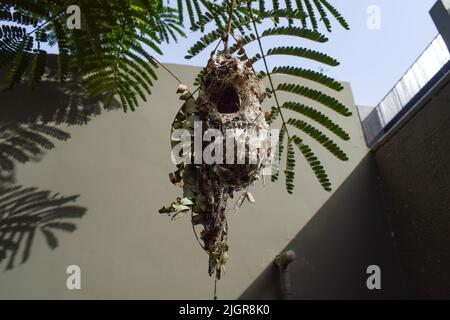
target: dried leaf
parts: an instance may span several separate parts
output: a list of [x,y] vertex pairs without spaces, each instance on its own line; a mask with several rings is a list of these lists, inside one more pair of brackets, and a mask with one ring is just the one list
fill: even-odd
[[195,204],[188,198],[184,198],[182,199],[181,199],[180,203],[185,206],[191,206]]
[[244,193],[240,195],[235,204],[234,209],[234,210],[238,210],[242,205],[246,197],[245,193]]
[[168,214],[173,212],[173,211],[172,207],[162,207],[159,211],[159,213],[163,214],[164,213],[168,213]]
[[182,171],[183,171],[182,169],[178,169],[178,170],[169,174],[169,178],[172,184],[179,187],[183,187]]
[[184,100],[185,101],[189,100],[192,96],[192,94],[188,91],[184,91],[180,96],[180,100]]
[[256,203],[256,202],[253,196],[250,192],[246,192],[245,195],[245,196],[250,203]]

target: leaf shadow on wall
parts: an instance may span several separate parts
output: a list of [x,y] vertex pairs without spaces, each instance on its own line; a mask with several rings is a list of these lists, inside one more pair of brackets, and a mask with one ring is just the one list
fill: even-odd
[[58,247],[58,240],[55,233],[58,230],[67,232],[71,232],[75,231],[77,227],[73,220],[82,218],[88,209],[71,204],[78,200],[79,195],[66,197],[55,194],[48,190],[42,191],[35,187],[25,187],[16,185],[0,190],[0,263],[7,260],[5,270],[11,270],[15,265],[19,259],[21,264],[25,262],[29,259],[33,241],[38,232],[44,237],[49,248],[53,250]]
[[[25,263],[30,257],[33,242],[37,236],[43,236],[49,248],[53,250],[58,247],[57,231],[74,232],[77,228],[74,219],[81,219],[86,213],[88,209],[75,205],[80,195],[64,196],[49,190],[41,190],[35,186],[31,187],[16,185],[14,175],[17,163],[38,162],[55,146],[54,141],[64,142],[70,139],[70,134],[63,129],[61,125],[85,125],[94,117],[101,114],[101,98],[95,100],[86,98],[78,84],[72,81],[62,85],[52,81],[47,81],[40,84],[37,90],[33,91],[25,86],[20,86],[14,90],[0,93],[0,264],[5,264],[4,270],[11,270],[19,263]],[[111,108],[115,110],[118,106],[116,101]]]
[[[78,83],[71,81],[61,84],[55,81],[46,81],[41,83],[37,90],[32,90],[24,85],[20,86],[13,90],[0,92],[0,170],[11,171],[15,162],[25,163],[29,161],[39,161],[44,156],[45,152],[55,147],[54,141],[66,141],[70,138],[70,134],[64,130],[64,126],[85,125],[95,117],[101,114],[102,108],[102,97],[91,99],[86,96]],[[108,110],[120,108],[118,101],[114,101]]]

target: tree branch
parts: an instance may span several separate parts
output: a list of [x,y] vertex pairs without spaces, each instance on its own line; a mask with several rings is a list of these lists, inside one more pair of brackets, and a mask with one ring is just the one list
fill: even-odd
[[229,36],[232,30],[232,21],[235,4],[235,0],[231,0],[230,5],[229,17],[228,21],[226,34],[224,36],[224,48],[225,52],[228,52],[228,50]]
[[285,119],[283,114],[281,108],[274,85],[270,70],[269,69],[265,54],[259,34],[256,22],[253,16],[253,12],[251,6],[251,0],[247,0],[247,5],[248,9],[252,22],[255,33],[262,57],[266,71],[274,97],[277,107],[277,108],[282,120],[282,126],[283,126],[285,130],[289,140],[291,139]]

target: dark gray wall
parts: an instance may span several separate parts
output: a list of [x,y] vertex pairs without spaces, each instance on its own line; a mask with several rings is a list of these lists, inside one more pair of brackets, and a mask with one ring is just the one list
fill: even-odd
[[382,179],[389,208],[388,214],[395,236],[395,242],[401,263],[403,279],[410,298],[450,298],[450,141],[450,91],[449,76],[429,95],[422,109],[415,114],[376,150],[376,159]]
[[373,111],[363,120],[362,121],[362,125],[365,136],[366,141],[369,146],[371,146],[376,143],[377,139],[379,139],[379,136],[383,129],[383,126],[380,119],[377,108],[373,108]]
[[438,0],[431,10],[430,9],[430,14],[439,32],[442,36],[448,48],[450,49],[450,0]]
[[[297,259],[290,265],[293,299],[392,299],[404,297],[400,279],[399,270],[385,214],[385,209],[377,175],[373,155],[367,155],[334,194],[285,249],[293,249],[297,255]],[[272,265],[268,267],[244,293],[240,299],[269,299],[280,298],[280,285],[276,268]],[[378,265],[381,269],[381,290],[368,290],[366,284],[367,277],[366,270],[369,265]]]

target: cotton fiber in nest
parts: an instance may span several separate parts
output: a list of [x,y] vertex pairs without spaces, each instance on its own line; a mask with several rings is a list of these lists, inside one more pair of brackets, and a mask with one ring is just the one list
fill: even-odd
[[[169,208],[163,208],[159,212],[175,214],[171,217],[177,217],[191,210],[193,224],[203,226],[200,236],[203,248],[209,256],[209,275],[216,273],[216,278],[219,279],[228,256],[227,251],[228,227],[226,217],[228,200],[236,192],[241,191],[238,206],[246,199],[254,201],[248,189],[254,181],[259,180],[271,166],[272,152],[270,127],[266,121],[261,106],[262,96],[259,84],[259,80],[250,66],[246,62],[225,53],[213,55],[204,71],[203,81],[196,100],[183,86],[179,89],[182,99],[187,100],[174,120],[173,129],[184,129],[195,135],[191,138],[189,152],[184,152],[185,162],[178,165],[178,170],[170,175],[172,182],[183,187],[185,197],[177,199]],[[178,144],[181,139],[179,135],[172,135],[172,146]]]

